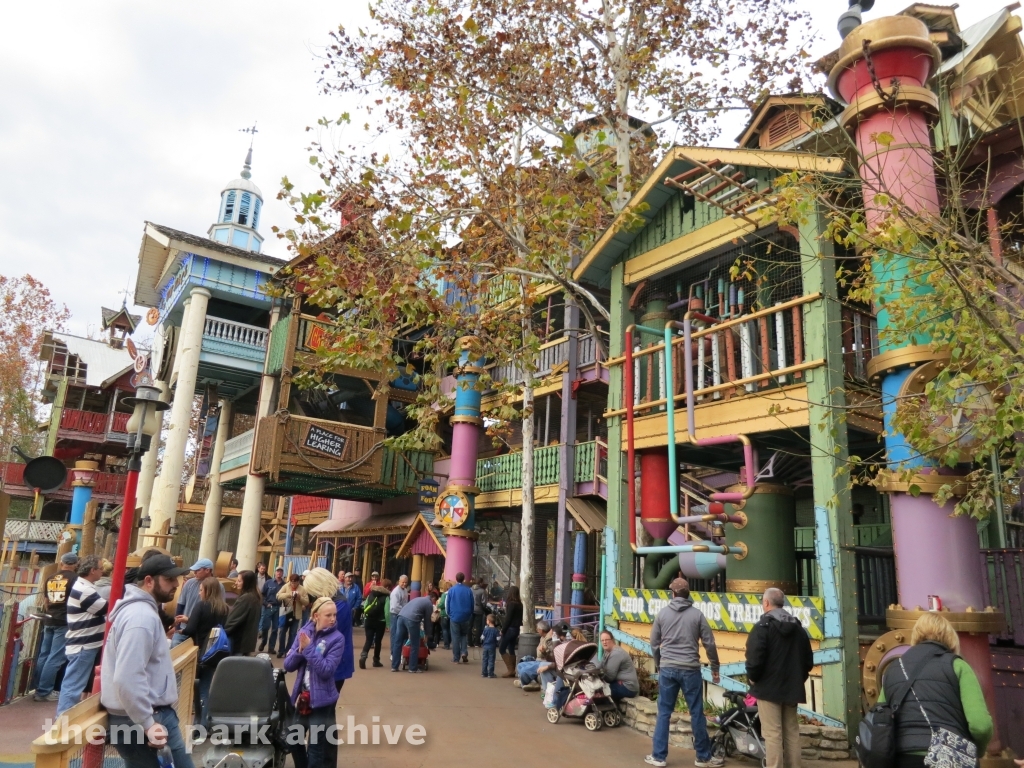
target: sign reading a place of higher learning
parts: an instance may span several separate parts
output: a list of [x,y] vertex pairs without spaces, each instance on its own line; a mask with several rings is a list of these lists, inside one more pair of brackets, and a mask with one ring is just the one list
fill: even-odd
[[[690,596],[694,608],[702,612],[713,630],[748,633],[762,616],[761,595],[745,593],[725,593],[691,592]],[[613,592],[613,612],[616,619],[633,622],[651,623],[658,612],[664,609],[673,597],[669,591],[615,588]],[[822,597],[786,596],[787,604],[784,609],[800,621],[812,639],[822,639],[824,603]]]
[[344,458],[347,441],[346,437],[321,428],[311,423],[304,441],[304,446],[311,449],[338,459]]

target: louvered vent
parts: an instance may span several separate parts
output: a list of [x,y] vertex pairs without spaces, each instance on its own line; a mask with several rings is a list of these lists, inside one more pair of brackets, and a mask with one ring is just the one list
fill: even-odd
[[244,226],[247,225],[249,217],[252,198],[250,193],[244,192],[241,197],[239,212],[238,223]]
[[767,140],[766,147],[772,147],[777,146],[793,136],[801,132],[802,124],[799,113],[794,110],[787,110],[776,117],[769,125],[767,131]]
[[256,198],[253,210],[252,223],[252,229],[258,229],[259,223],[259,219],[261,210],[262,202],[259,198]]
[[224,211],[222,219],[223,222],[228,222],[232,221],[236,196],[236,192],[232,190],[227,193]]

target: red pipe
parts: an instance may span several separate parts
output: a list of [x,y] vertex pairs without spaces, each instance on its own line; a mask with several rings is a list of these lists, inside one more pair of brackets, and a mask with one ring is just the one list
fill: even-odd
[[117,601],[122,597],[124,590],[124,581],[131,536],[134,525],[136,498],[139,470],[131,470],[127,473],[118,541],[113,567],[110,594],[108,602],[108,630],[110,625],[110,619]]

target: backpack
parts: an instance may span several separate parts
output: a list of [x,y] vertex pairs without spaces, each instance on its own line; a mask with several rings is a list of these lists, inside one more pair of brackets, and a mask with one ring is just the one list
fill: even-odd
[[[866,712],[859,725],[858,734],[855,739],[855,749],[859,763],[865,768],[891,768],[895,765],[896,755],[896,716],[903,700],[910,691],[909,684],[904,692],[891,702],[877,703]],[[914,667],[914,679],[930,657],[925,657]],[[912,677],[907,675],[909,681],[912,682]]]
[[206,648],[200,660],[201,664],[208,664],[212,661],[219,661],[220,659],[231,655],[232,645],[227,633],[224,629],[222,625],[217,625],[211,631],[207,643]]
[[381,604],[381,594],[371,590],[364,603],[363,610],[364,615],[368,615],[373,613],[378,609]]

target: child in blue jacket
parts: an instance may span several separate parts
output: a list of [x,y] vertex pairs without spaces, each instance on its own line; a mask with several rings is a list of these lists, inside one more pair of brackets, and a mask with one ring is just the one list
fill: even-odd
[[495,678],[494,667],[497,647],[500,633],[496,626],[493,614],[486,615],[486,625],[481,635],[482,651],[482,677],[489,678]]

